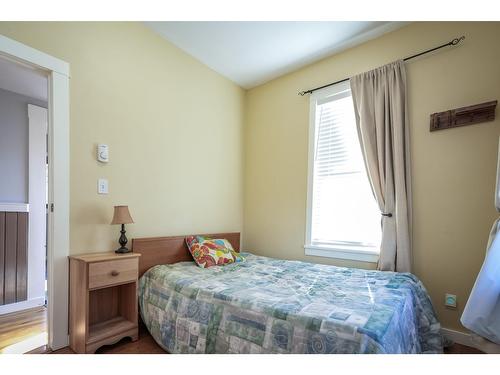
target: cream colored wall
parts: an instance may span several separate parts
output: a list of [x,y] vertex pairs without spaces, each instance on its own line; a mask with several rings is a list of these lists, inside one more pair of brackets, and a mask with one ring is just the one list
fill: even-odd
[[[110,225],[114,204],[128,204],[135,223],[126,227],[128,237],[169,235],[217,231],[240,231],[242,227],[242,143],[244,91],[175,47],[139,23],[0,23],[0,33],[70,63],[71,189],[70,205],[71,254],[111,250],[117,247],[118,227]],[[96,143],[108,143],[110,150],[110,162],[104,166],[95,160]],[[100,176],[109,180],[109,195],[97,195],[97,180]]]
[[[414,273],[420,277],[429,291],[443,326],[454,329],[465,330],[458,321],[483,260],[489,230],[497,214],[493,206],[498,139],[500,121],[429,133],[429,117],[431,113],[500,98],[500,44],[500,23],[413,23],[401,29],[248,91],[246,100],[245,157],[244,247],[257,253],[275,257],[371,268],[373,264],[330,260],[325,258],[304,256],[304,237],[306,214],[308,111],[309,98],[297,96],[298,91],[342,79],[443,43],[463,34],[467,38],[461,47],[444,50],[412,61],[407,64],[414,196]],[[458,295],[458,310],[446,309],[443,305],[445,291]]]
[[[468,37],[463,46],[418,59],[408,64],[414,186],[414,254],[415,272],[428,288],[443,325],[461,330],[458,320],[483,259],[489,228],[496,216],[493,204],[499,121],[432,133],[428,131],[429,113],[500,98],[500,48],[497,42],[500,23],[416,23],[251,90],[245,95],[244,91],[182,52],[139,23],[0,23],[0,33],[69,62],[71,72],[71,254],[108,250],[115,246],[118,228],[109,226],[113,204],[128,204],[136,223],[127,227],[129,237],[241,230],[244,201],[244,248],[261,254],[285,258],[371,268],[374,264],[339,261],[304,256],[307,156],[308,98],[296,96],[298,91],[365,71],[464,34]],[[99,141],[110,145],[110,163],[102,165],[95,161],[95,145]],[[458,310],[446,310],[442,304],[445,292],[458,294]],[[99,177],[109,178],[110,195],[96,195],[96,184]],[[246,125],[243,131],[244,112]]]

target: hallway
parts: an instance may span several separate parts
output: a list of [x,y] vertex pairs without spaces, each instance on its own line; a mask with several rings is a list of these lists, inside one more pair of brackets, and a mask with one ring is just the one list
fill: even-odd
[[46,345],[47,341],[47,308],[43,306],[19,312],[13,313],[0,316],[0,353],[20,354],[25,353],[42,346]]

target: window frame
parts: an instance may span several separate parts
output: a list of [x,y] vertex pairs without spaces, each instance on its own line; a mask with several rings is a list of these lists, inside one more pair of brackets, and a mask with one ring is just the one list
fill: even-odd
[[313,193],[314,171],[314,160],[316,141],[316,107],[318,102],[323,101],[330,96],[337,95],[347,90],[350,90],[350,83],[347,81],[335,85],[312,93],[310,97],[309,114],[309,133],[308,156],[307,198],[305,243],[304,247],[306,255],[358,261],[374,263],[378,262],[380,250],[375,247],[353,242],[346,242],[336,241],[329,244],[313,244],[311,236],[312,232],[312,209]]

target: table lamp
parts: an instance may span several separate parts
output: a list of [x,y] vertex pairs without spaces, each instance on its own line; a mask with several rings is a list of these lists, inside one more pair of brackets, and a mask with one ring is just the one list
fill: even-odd
[[135,223],[134,222],[129,212],[128,206],[114,206],[114,213],[113,218],[111,224],[113,225],[117,224],[121,224],[121,234],[119,238],[119,244],[122,246],[114,252],[116,253],[127,253],[131,251],[125,246],[128,241],[125,235],[126,231],[125,230],[125,224]]

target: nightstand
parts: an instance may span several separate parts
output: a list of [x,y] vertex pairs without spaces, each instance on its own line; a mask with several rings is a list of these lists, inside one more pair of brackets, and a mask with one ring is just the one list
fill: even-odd
[[70,347],[77,353],[94,353],[100,346],[113,344],[125,337],[131,337],[134,342],[138,339],[138,308],[137,297],[138,263],[140,255],[135,253],[117,254],[113,252],[107,253],[95,253],[70,256],[70,312],[69,321]]

